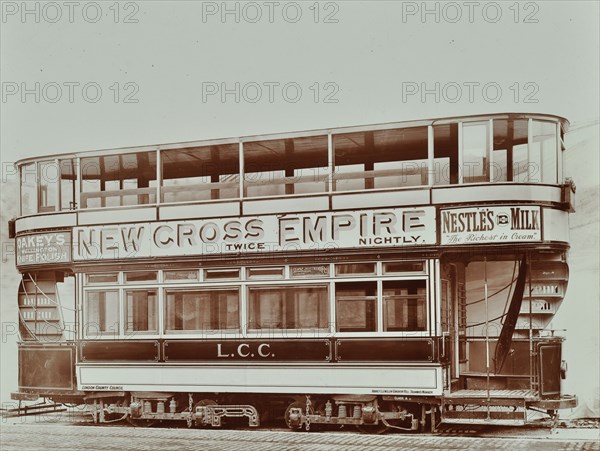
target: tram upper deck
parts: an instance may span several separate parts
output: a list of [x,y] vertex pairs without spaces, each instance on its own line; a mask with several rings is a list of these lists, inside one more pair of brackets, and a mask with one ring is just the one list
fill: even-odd
[[562,165],[563,137],[568,127],[567,119],[550,115],[509,113],[438,119],[269,135],[65,154],[19,160],[21,212],[14,225],[17,234],[44,229],[111,223],[177,220],[191,218],[209,218],[398,207],[511,203],[518,202],[553,206],[563,210],[570,209],[570,186],[565,184]]

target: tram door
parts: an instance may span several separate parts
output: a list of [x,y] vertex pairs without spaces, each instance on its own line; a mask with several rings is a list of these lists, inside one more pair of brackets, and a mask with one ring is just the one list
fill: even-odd
[[[442,334],[444,342],[444,352],[446,359],[449,364],[449,379],[452,383],[458,381],[460,371],[459,367],[460,363],[460,348],[462,343],[461,330],[460,312],[461,308],[459,300],[459,286],[457,278],[457,270],[455,265],[451,264],[443,264],[441,274],[441,320]],[[462,329],[462,336],[466,332]]]

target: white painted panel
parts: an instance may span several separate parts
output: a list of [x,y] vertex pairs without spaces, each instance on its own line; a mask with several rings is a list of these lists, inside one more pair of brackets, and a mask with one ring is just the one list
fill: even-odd
[[239,202],[228,202],[197,204],[192,204],[165,206],[159,207],[159,220],[178,219],[207,218],[217,218],[229,216],[240,216],[240,209]]
[[23,231],[59,227],[72,227],[76,226],[76,213],[56,213],[58,214],[46,215],[41,215],[21,218],[16,220],[16,232],[18,233]]
[[429,194],[429,189],[418,189],[416,190],[406,190],[387,192],[369,192],[353,194],[334,195],[332,199],[332,204],[333,210],[360,208],[413,205],[426,205],[430,203]]
[[273,213],[300,212],[328,210],[329,206],[328,198],[325,196],[311,197],[289,198],[280,199],[258,200],[254,201],[248,200],[244,201],[243,207],[245,215]]
[[482,186],[462,186],[438,188],[432,188],[432,204],[457,203],[487,201],[507,201],[511,202],[520,201],[560,202],[561,198],[561,192],[559,187],[531,184],[527,185],[521,184],[489,184]]
[[244,366],[206,365],[200,366],[165,364],[147,365],[108,365],[78,364],[78,389],[84,390],[166,391],[187,392],[209,391],[241,393],[245,392],[266,393],[319,393],[342,394],[407,394],[440,395],[442,391],[440,367],[434,366],[411,367],[375,366],[315,366],[317,365],[279,366]]
[[569,242],[569,213],[561,210],[548,208],[543,208],[543,237],[544,241],[556,241]]
[[144,221],[152,221],[156,219],[156,207],[150,207],[148,208],[131,208],[115,210],[105,210],[83,211],[79,212],[78,217],[79,225],[87,225],[113,223],[117,224]]

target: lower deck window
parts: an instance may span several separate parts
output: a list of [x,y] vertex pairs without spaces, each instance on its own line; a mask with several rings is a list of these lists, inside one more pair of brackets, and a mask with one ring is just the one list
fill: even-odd
[[158,330],[157,317],[157,295],[156,290],[126,290],[126,303],[125,307],[126,317],[126,328],[127,332],[141,331],[150,332],[155,332]]
[[426,282],[423,280],[411,280],[409,281],[383,281],[383,288],[384,314],[384,331],[422,331],[426,330]]
[[239,291],[235,289],[204,289],[202,290],[175,290],[166,292],[166,327],[168,331],[190,331],[239,329]]
[[106,291],[90,291],[86,293],[85,320],[85,331],[87,336],[92,336],[96,334],[119,334],[119,294],[117,290],[108,290]]
[[275,287],[250,287],[249,292],[249,329],[326,329],[328,324],[328,294],[327,286],[317,286]]
[[376,320],[377,314],[377,282],[348,282],[348,283],[336,283],[336,302],[337,332],[372,332],[377,330]]

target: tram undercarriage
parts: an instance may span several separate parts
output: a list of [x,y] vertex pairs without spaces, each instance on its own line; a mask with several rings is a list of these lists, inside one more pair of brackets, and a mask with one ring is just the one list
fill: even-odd
[[366,433],[381,433],[386,431],[435,432],[441,423],[480,423],[492,425],[521,425],[527,423],[527,411],[544,412],[556,426],[558,418],[558,409],[572,407],[578,402],[575,397],[565,396],[555,400],[542,400],[528,397],[526,391],[493,390],[488,393],[482,390],[461,390],[448,397],[415,397],[352,395],[308,395],[291,397],[287,395],[227,395],[211,393],[115,392],[97,392],[86,395],[84,400],[95,424],[127,421],[135,426],[152,426],[158,423],[171,422],[185,423],[189,427],[218,427],[234,425],[257,427],[264,423],[284,424],[291,430],[317,430],[337,427],[354,426],[360,431]]
[[171,421],[186,422],[188,427],[220,427],[234,419],[243,419],[244,425],[255,427],[272,420],[281,420],[292,430],[315,430],[315,425],[324,426],[355,426],[363,432],[382,432],[388,429],[407,431],[425,430],[427,424],[433,432],[436,422],[431,420],[439,417],[439,413],[435,404],[400,403],[389,397],[362,395],[308,395],[291,397],[283,395],[257,397],[205,394],[145,393],[104,392],[87,395],[85,401],[95,423],[107,423],[126,420],[137,426],[152,426],[158,422]]

